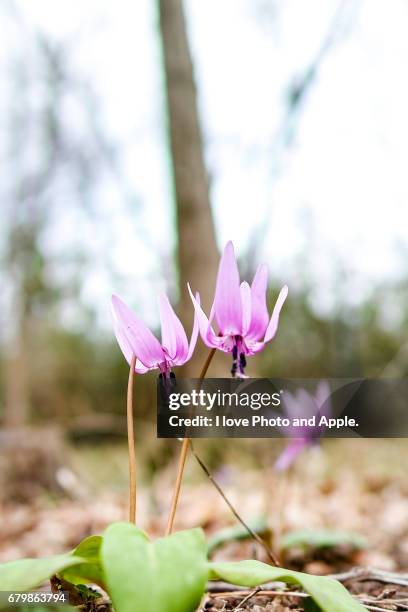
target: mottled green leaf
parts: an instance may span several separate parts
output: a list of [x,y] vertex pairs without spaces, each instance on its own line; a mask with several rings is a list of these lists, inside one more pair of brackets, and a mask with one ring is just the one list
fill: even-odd
[[0,565],[0,591],[23,591],[32,589],[38,586],[55,574],[67,568],[85,562],[81,557],[70,554],[66,554],[40,559],[26,559],[5,563]]
[[[246,527],[238,524],[237,526],[229,527],[222,529],[213,534],[208,540],[208,554],[210,555],[217,549],[229,542],[234,541],[239,541],[249,539],[253,537]],[[247,522],[253,532],[261,535],[266,533],[268,530],[268,525],[265,517],[261,517]]]
[[75,556],[80,557],[87,562],[81,563],[70,567],[59,573],[64,579],[74,584],[78,584],[89,583],[96,584],[104,588],[105,584],[101,565],[100,554],[102,540],[102,536],[91,536],[84,539],[75,549],[71,554]]
[[220,579],[236,585],[252,587],[271,581],[282,581],[288,584],[300,585],[311,597],[322,612],[365,612],[365,608],[357,601],[350,594],[341,583],[327,577],[315,576],[271,566],[254,560],[233,563],[210,563],[211,579]]
[[145,534],[130,523],[116,523],[107,528],[103,538],[101,557],[108,591],[111,597],[116,612],[135,612],[135,610],[154,612],[192,612],[198,606],[206,585],[208,574],[206,555],[206,544],[203,532],[199,529],[184,531],[150,542]]
[[347,545],[356,550],[366,548],[368,544],[365,538],[356,533],[326,529],[303,529],[287,533],[283,536],[281,544],[282,548],[287,550],[296,547],[300,547],[306,550],[310,549],[327,548],[333,548],[340,545]]

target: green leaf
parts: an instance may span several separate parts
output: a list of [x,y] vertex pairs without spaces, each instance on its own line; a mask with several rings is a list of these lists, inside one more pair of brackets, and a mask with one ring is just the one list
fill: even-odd
[[[51,605],[43,606],[37,606],[29,605],[19,606],[15,606],[14,605],[12,609],[9,604],[4,608],[0,608],[0,610],[10,612],[11,608],[14,612],[61,612],[61,605],[57,606],[49,606]],[[63,612],[79,612],[75,607],[64,605]]]
[[102,543],[102,536],[94,535],[86,538],[76,547],[72,553],[77,556],[87,559],[89,561],[93,561],[97,562],[100,558],[100,551]]
[[117,523],[108,527],[103,538],[101,557],[108,591],[111,597],[116,612],[130,612],[146,610],[153,612],[191,612],[196,609],[204,591],[208,576],[208,569],[206,557],[206,544],[202,530],[196,529],[181,532],[150,542],[143,532],[130,523]]
[[[45,606],[39,606],[27,605],[17,606],[13,605],[13,608],[10,608],[10,604],[8,604],[7,607],[0,607],[0,610],[6,612],[10,612],[11,609],[14,612],[61,612],[61,605],[57,606],[53,606],[49,605]],[[64,604],[63,612],[79,612],[76,608]]]
[[60,573],[61,577],[70,582],[76,585],[86,583],[96,584],[105,589],[105,583],[101,564],[100,555],[102,540],[102,536],[91,536],[84,539],[75,549],[71,554],[75,556],[80,557],[85,560],[85,563],[81,563],[68,568]]
[[84,559],[80,557],[69,554],[55,556],[41,559],[26,559],[5,563],[0,565],[0,591],[21,591],[33,589],[41,584],[53,575],[68,567],[83,563]]
[[283,536],[281,546],[286,550],[295,547],[300,547],[306,550],[310,549],[329,548],[333,548],[340,545],[347,545],[357,550],[365,548],[368,546],[367,540],[358,534],[352,532],[340,531],[325,529],[303,529],[290,532]]
[[323,612],[366,612],[365,608],[351,596],[342,584],[332,579],[321,576],[314,576],[298,572],[275,567],[253,560],[232,563],[210,563],[211,579],[220,579],[236,585],[254,587],[270,581],[281,581],[291,584],[299,585],[308,593]]
[[304,607],[304,612],[321,612],[321,608],[310,598],[306,598],[302,600],[303,609]]
[[[252,536],[244,526],[238,525],[239,526],[230,527],[217,531],[213,536],[208,539],[208,553],[209,555],[225,544],[232,541],[239,541],[252,538]],[[266,533],[268,530],[268,525],[265,517],[261,517],[248,522],[249,527],[256,533],[261,535]]]

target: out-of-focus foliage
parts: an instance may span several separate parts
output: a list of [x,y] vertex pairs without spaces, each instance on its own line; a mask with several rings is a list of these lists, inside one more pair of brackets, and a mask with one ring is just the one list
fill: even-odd
[[[113,292],[123,287],[110,247],[116,238],[101,202],[101,192],[114,192],[114,211],[118,198],[128,203],[118,216],[139,236],[144,233],[140,211],[135,203],[136,183],[130,187],[123,173],[126,145],[115,140],[101,110],[103,99],[92,80],[85,80],[74,58],[82,50],[80,38],[51,34],[36,23],[20,2],[2,3],[0,15],[15,37],[5,53],[4,129],[3,176],[1,183],[2,232],[0,239],[0,269],[4,276],[1,299],[0,358],[0,424],[55,421],[68,425],[72,434],[97,429],[124,432],[124,394],[128,368],[108,329],[110,288],[106,288],[106,302],[90,306],[83,287],[91,279],[98,283],[98,263],[111,276]],[[277,294],[278,280],[289,283],[290,295],[283,308],[279,332],[267,349],[249,361],[248,373],[252,375],[306,377],[407,376],[408,370],[408,279],[390,280],[372,288],[367,300],[355,307],[345,298],[347,281],[339,270],[333,308],[321,311],[315,301],[316,274],[307,273],[307,246],[298,255],[299,275],[274,270],[275,289],[270,291],[271,306]],[[154,375],[137,376],[135,402],[137,414],[153,421],[155,413]],[[305,78],[311,72],[307,65],[296,89],[288,73],[289,100],[283,123],[292,125],[291,116],[315,81]],[[126,287],[126,296],[135,304],[143,303],[143,289],[135,282],[148,260],[161,260],[163,254],[147,243],[149,255],[134,261],[135,285]],[[320,44],[312,45],[321,51],[310,56],[313,66],[331,53],[340,17],[335,11]],[[263,254],[257,252],[263,236],[257,235],[242,256],[241,267],[249,279]],[[161,265],[161,279],[148,275],[147,283],[173,286],[179,272],[168,260]],[[305,218],[300,227],[305,246],[314,233],[311,221]],[[74,228],[75,240],[68,249],[65,245],[66,221]],[[269,20],[283,11],[284,3],[268,3]],[[251,6],[266,26],[264,1]],[[134,133],[134,117],[129,117],[129,140],[138,140]],[[196,289],[203,290],[204,278],[190,279]],[[297,141],[290,136],[291,155],[296,156]],[[231,368],[227,357],[220,354],[219,361],[224,359],[226,376]],[[174,227],[167,227],[169,243],[174,241]],[[92,424],[93,415],[104,416],[97,426]],[[101,311],[105,312],[104,329],[100,328]],[[260,226],[270,223],[266,216],[259,219]],[[215,286],[215,278],[206,278],[204,283]],[[274,146],[279,157],[286,146]],[[216,227],[219,236],[226,234],[223,227]],[[149,314],[142,307],[140,314],[145,319]],[[261,163],[270,163],[268,152]],[[277,196],[273,205],[282,206]],[[198,69],[198,94],[201,85]],[[17,410],[20,417],[12,422]],[[242,212],[234,209],[234,217]],[[242,254],[242,245],[235,245]],[[187,295],[185,286],[179,289]]]
[[[408,287],[406,281],[393,285],[379,286],[373,291],[372,296],[361,305],[355,307],[339,304],[336,310],[331,315],[320,314],[311,306],[310,293],[290,294],[284,308],[278,333],[271,348],[263,353],[259,360],[261,373],[265,376],[308,377],[316,378],[323,377],[406,376],[408,369],[406,355],[408,307]],[[392,322],[389,317],[391,309],[395,310],[398,304],[400,311]]]
[[211,564],[212,573],[211,578],[224,580],[233,584],[251,587],[271,581],[282,581],[290,585],[300,585],[311,597],[317,605],[307,609],[325,612],[364,612],[365,608],[351,596],[342,584],[325,576],[313,576],[277,567],[273,567],[255,560],[249,560],[236,563],[215,563]]
[[[249,370],[252,375],[294,377],[349,377],[386,375],[393,376],[407,376],[408,364],[401,341],[405,337],[408,323],[408,308],[401,312],[398,324],[389,325],[387,321],[388,303],[394,301],[400,304],[408,303],[408,290],[406,282],[397,286],[378,287],[373,298],[358,308],[344,307],[333,316],[318,315],[311,305],[308,293],[298,294],[291,293],[283,309],[279,331],[273,343],[262,353],[250,361]],[[52,417],[63,422],[82,415],[97,413],[124,415],[123,393],[128,375],[127,365],[113,338],[106,333],[100,335],[75,332],[39,320],[30,350],[35,358],[30,359],[30,384],[32,400],[32,420],[39,421]],[[155,375],[137,376],[136,404],[138,413],[152,420],[155,414]],[[225,373],[229,371],[229,360],[225,356]],[[2,406],[4,399],[4,386],[1,390]],[[275,297],[277,292],[272,290],[271,295]]]
[[362,549],[368,547],[368,542],[357,533],[325,529],[316,530],[310,529],[304,529],[287,533],[283,536],[281,544],[282,548],[286,550],[293,548],[300,548],[306,551],[315,548],[333,548],[339,545],[346,545],[356,549]]

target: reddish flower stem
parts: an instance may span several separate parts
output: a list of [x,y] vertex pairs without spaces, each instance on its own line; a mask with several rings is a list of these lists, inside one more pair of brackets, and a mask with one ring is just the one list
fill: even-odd
[[[190,438],[184,438],[183,440],[179,458],[176,480],[174,488],[172,502],[165,534],[167,536],[172,532],[174,521],[178,503],[180,491],[184,470],[186,460],[190,443]],[[202,368],[199,378],[199,387],[205,377],[210,364],[217,349],[212,348]]]
[[128,445],[129,467],[129,522],[136,523],[136,464],[135,445],[134,430],[133,407],[133,393],[134,379],[136,360],[136,356],[133,354],[130,366],[129,372],[127,392],[127,425]]

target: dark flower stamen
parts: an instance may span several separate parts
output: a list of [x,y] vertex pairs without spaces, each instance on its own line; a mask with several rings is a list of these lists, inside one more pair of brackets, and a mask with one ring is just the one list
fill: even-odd
[[232,350],[232,354],[233,360],[232,364],[231,373],[232,377],[244,377],[244,371],[247,364],[246,359],[245,353],[241,350],[242,346],[242,337],[238,335],[234,337],[234,344]]
[[161,399],[165,402],[167,402],[170,394],[176,386],[176,377],[174,372],[161,372],[158,376],[160,393]]

